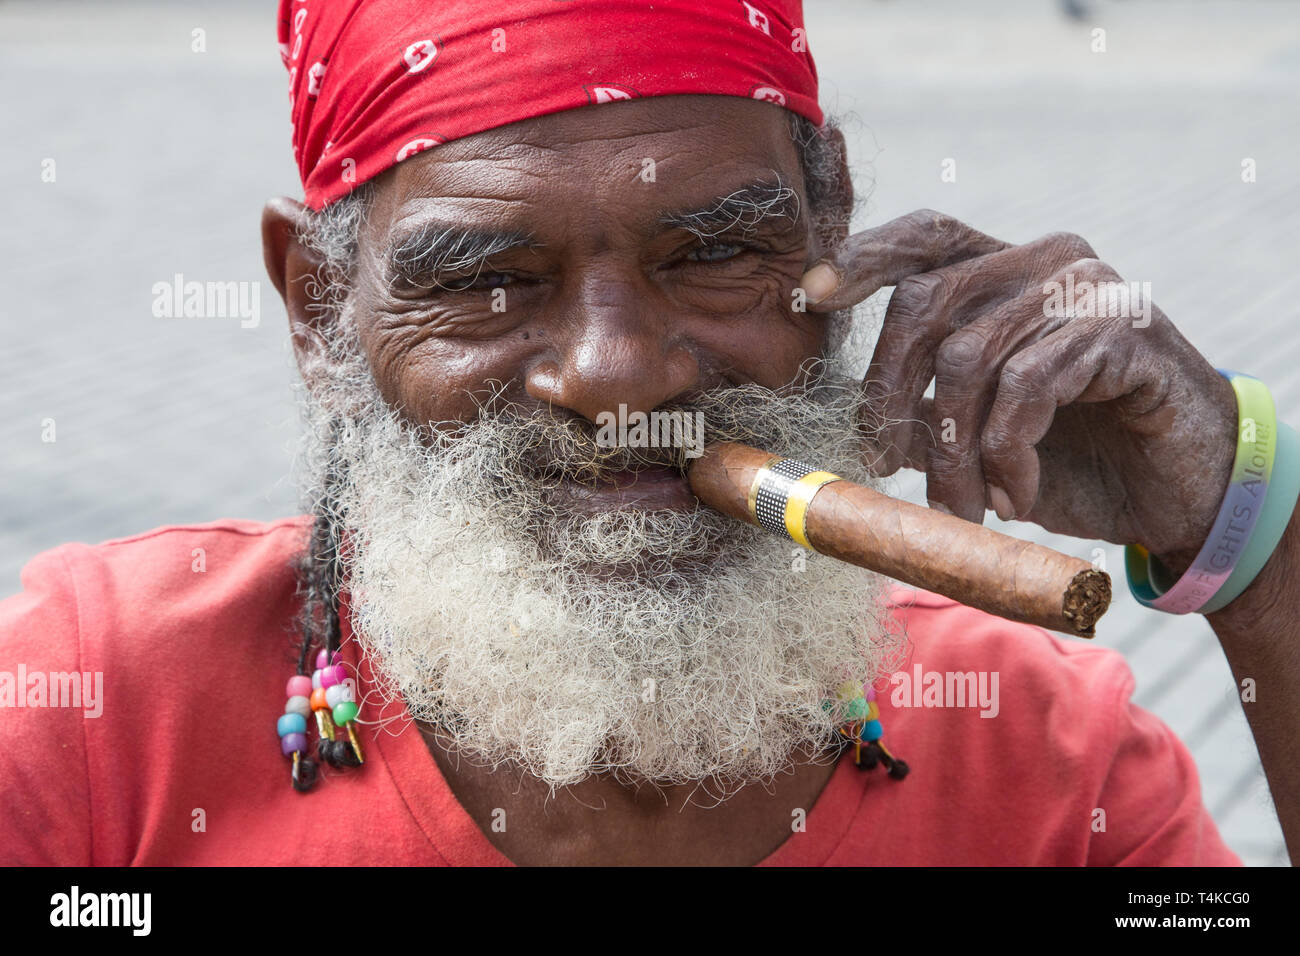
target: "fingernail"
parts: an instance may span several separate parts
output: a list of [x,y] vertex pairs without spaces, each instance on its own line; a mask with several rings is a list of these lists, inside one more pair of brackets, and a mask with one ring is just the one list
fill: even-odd
[[928,500],[928,506],[932,509],[948,515],[952,515],[953,511],[941,502],[931,501]]
[[803,275],[800,285],[804,290],[809,302],[818,303],[833,293],[839,284],[839,276],[832,267],[825,263],[819,263]]
[[1007,493],[1000,488],[990,484],[987,488],[988,498],[999,518],[1004,521],[1015,520],[1015,512]]

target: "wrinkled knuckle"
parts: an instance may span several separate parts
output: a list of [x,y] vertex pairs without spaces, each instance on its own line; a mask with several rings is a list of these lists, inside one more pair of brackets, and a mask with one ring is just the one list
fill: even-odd
[[923,318],[936,312],[938,306],[948,293],[948,282],[944,277],[936,273],[925,273],[904,278],[897,286],[891,300],[891,307],[897,312],[901,312],[912,318]]
[[1087,241],[1077,234],[1066,232],[1056,232],[1044,237],[1042,243],[1053,251],[1058,262],[1063,260],[1077,263],[1084,260],[1096,260],[1096,253]]
[[977,445],[971,441],[959,441],[955,442],[936,442],[934,446],[927,449],[926,468],[932,483],[937,481],[941,485],[945,485],[951,480],[955,480],[961,471],[978,463],[979,453]]
[[932,234],[939,253],[953,246],[961,244],[967,239],[971,232],[970,228],[964,223],[949,215],[941,213],[934,213],[931,225]]
[[1082,257],[1073,261],[1071,265],[1067,267],[1066,272],[1071,273],[1078,279],[1093,281],[1102,281],[1113,277],[1117,275],[1111,267],[1095,257]]
[[980,446],[982,457],[990,461],[996,461],[1006,458],[1012,449],[1012,444],[1011,436],[1001,427],[994,425],[989,425],[983,432],[980,439]]
[[1022,353],[1008,359],[1003,366],[1000,377],[1000,386],[1013,395],[1029,395],[1039,390],[1041,383],[1039,367],[1032,359],[1026,359]]
[[939,345],[935,355],[936,368],[949,377],[964,378],[976,370],[984,366],[988,345],[986,338],[977,331],[968,328],[960,330],[947,338]]
[[946,217],[941,213],[935,210],[928,208],[921,208],[910,213],[907,217],[910,221],[919,227],[927,229],[935,228],[938,222]]
[[830,249],[824,258],[836,265],[842,267],[845,262],[851,263],[862,256],[869,254],[877,240],[871,230],[851,234],[847,236],[837,245]]
[[951,474],[960,464],[965,453],[963,444],[959,442],[950,442],[936,441],[932,443],[927,443],[921,451],[920,457],[924,460],[925,468],[932,482],[937,480],[941,482],[944,477]]
[[943,249],[955,240],[965,235],[967,228],[964,224],[950,215],[933,209],[925,208],[910,213],[908,218],[913,226],[921,232],[931,249]]

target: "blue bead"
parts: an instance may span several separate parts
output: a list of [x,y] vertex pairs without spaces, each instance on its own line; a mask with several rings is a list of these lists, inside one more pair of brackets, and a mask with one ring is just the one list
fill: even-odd
[[880,739],[883,734],[883,728],[879,720],[873,720],[865,722],[860,735],[860,739],[867,742],[873,742]]
[[299,733],[305,733],[306,729],[306,723],[305,719],[301,714],[295,713],[285,713],[277,720],[277,734],[282,738],[288,734]]

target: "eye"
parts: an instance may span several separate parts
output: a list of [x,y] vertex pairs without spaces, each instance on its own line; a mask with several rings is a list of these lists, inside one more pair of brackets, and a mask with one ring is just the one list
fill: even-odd
[[686,255],[685,259],[692,262],[713,263],[725,261],[735,257],[745,251],[748,247],[738,244],[712,244],[699,246]]
[[398,276],[392,280],[391,286],[398,295],[408,296],[433,297],[446,294],[468,293],[489,291],[519,282],[521,278],[509,273],[483,271],[473,275],[444,276],[439,278]]
[[490,290],[503,287],[516,282],[517,278],[511,274],[496,272],[484,272],[474,276],[449,278],[442,283],[442,287],[447,291],[453,292]]

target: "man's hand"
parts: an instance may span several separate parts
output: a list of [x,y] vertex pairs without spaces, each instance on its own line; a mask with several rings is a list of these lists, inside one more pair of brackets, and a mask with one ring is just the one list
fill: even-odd
[[[1144,545],[1181,573],[1209,535],[1229,479],[1236,446],[1237,409],[1233,389],[1144,295],[1098,259],[1086,241],[1060,232],[1017,247],[985,235],[941,213],[923,210],[849,237],[803,276],[810,310],[829,311],[853,305],[886,286],[895,287],[864,386],[872,407],[864,424],[875,435],[872,468],[884,477],[904,465],[926,471],[928,500],[964,518],[981,523],[985,508],[1068,535]],[[935,383],[934,399],[922,398],[932,377]]]

